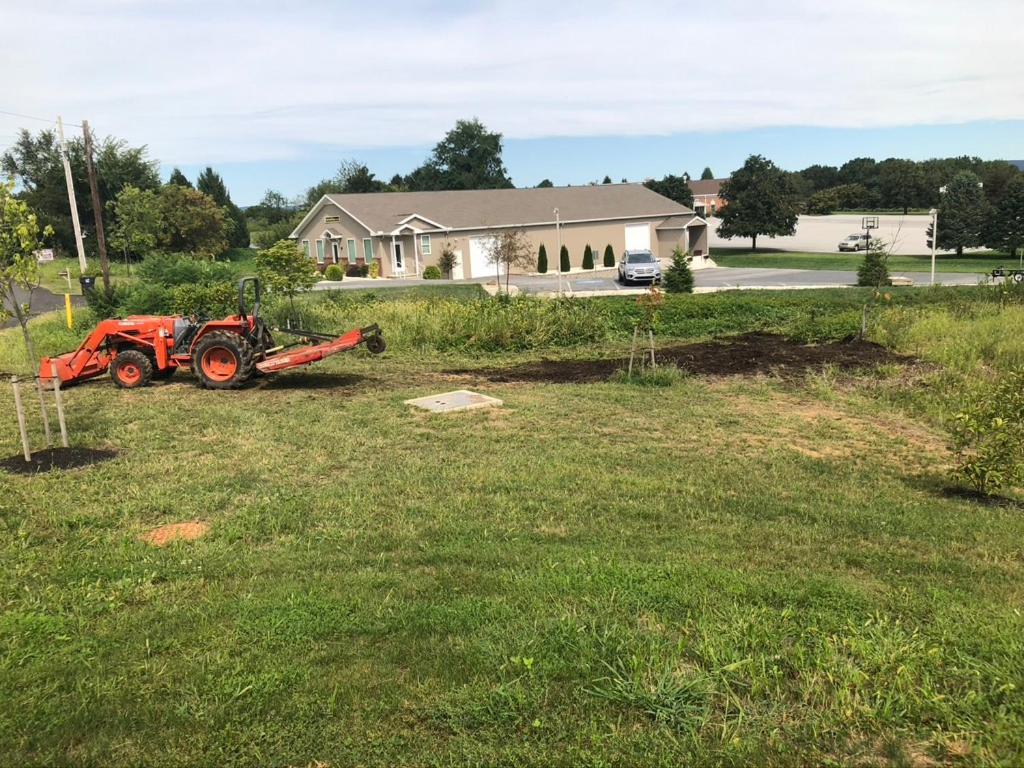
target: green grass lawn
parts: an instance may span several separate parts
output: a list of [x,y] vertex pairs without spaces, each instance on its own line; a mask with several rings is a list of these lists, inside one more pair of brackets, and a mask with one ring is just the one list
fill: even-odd
[[[72,295],[82,295],[78,279],[80,272],[77,258],[58,258],[51,262],[39,263],[40,286],[54,293],[63,294],[67,289],[67,280],[58,273],[70,269],[72,291]],[[239,276],[255,273],[255,251],[248,249],[233,249],[218,260],[232,264],[233,271]],[[126,264],[123,259],[119,259],[117,254],[110,252],[109,263],[111,279],[115,285],[123,285],[132,282],[140,262],[130,262]],[[88,263],[89,268],[97,273],[97,284],[100,285],[102,278],[98,276],[99,268],[99,258],[89,258]]]
[[[771,249],[721,248],[712,248],[711,255],[718,266],[726,267],[829,270],[855,271],[863,261],[864,253],[820,253],[790,252]],[[942,272],[989,274],[997,266],[1017,266],[1019,258],[1012,259],[1005,255],[986,252],[977,255],[967,254],[961,257],[938,255],[936,259],[936,270]],[[931,259],[929,255],[895,255],[888,258],[890,272],[929,272],[931,268]]]
[[332,292],[337,295],[360,301],[387,302],[397,302],[446,299],[460,301],[483,298],[487,295],[482,286],[474,283],[455,283],[447,281],[424,281],[424,285],[380,288],[371,284],[358,288],[347,288]]
[[[396,327],[394,349],[378,359],[357,351],[235,393],[200,391],[186,373],[142,391],[118,391],[106,379],[66,390],[73,442],[120,451],[115,462],[32,478],[0,474],[0,764],[205,765],[837,765],[1018,764],[1024,757],[1024,571],[1021,505],[988,505],[943,493],[949,458],[934,402],[952,382],[1024,357],[1024,315],[1016,308],[959,305],[956,316],[941,306],[896,308],[876,332],[929,364],[848,375],[824,369],[803,380],[689,377],[661,390],[617,384],[490,384],[445,373],[453,368],[504,365],[540,357],[622,354],[626,340],[501,354],[430,351]],[[403,400],[465,386],[503,398],[503,409],[439,417],[411,412]],[[211,524],[206,537],[156,550],[138,538],[156,525],[196,520]],[[1001,347],[982,347],[963,370],[962,345],[989,325],[1007,330]],[[14,427],[0,432],[0,457],[18,451]],[[0,333],[0,368],[9,369],[16,347]],[[10,387],[0,388],[0,410],[13,425]]]

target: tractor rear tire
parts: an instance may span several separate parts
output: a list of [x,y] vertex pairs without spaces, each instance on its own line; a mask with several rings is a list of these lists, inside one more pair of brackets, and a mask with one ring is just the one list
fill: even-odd
[[255,360],[252,346],[246,339],[236,333],[221,331],[212,331],[200,338],[193,348],[192,359],[192,371],[202,386],[211,389],[232,389],[240,387],[255,374]]
[[118,387],[128,389],[142,387],[149,384],[153,376],[153,366],[149,357],[143,352],[133,349],[128,349],[117,353],[109,368],[111,378]]

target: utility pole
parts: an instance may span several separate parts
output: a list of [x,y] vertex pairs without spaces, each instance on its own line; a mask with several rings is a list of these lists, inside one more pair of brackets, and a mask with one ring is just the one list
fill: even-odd
[[930,285],[935,286],[936,270],[936,258],[937,236],[937,214],[938,212],[936,208],[932,208],[929,212],[931,216],[932,227],[931,246],[931,276]]
[[87,120],[83,120],[82,124],[83,130],[86,165],[91,197],[95,220],[97,246],[103,280],[104,292],[109,295],[110,289],[110,280],[109,267],[102,213],[102,205],[99,193],[95,168],[93,160],[93,148],[92,135]]
[[80,270],[80,274],[85,274],[87,266],[75,194],[64,134],[62,119],[58,115],[57,122],[60,144],[60,152],[64,170],[76,242]]

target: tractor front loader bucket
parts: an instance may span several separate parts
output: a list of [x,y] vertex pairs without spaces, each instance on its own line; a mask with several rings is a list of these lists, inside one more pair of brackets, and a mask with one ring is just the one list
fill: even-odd
[[[378,326],[374,325],[366,328],[353,330],[339,337],[306,347],[292,348],[270,356],[256,364],[256,368],[263,373],[273,373],[313,363],[335,354],[350,350],[365,342],[369,350],[375,354],[383,353],[385,345]],[[320,334],[289,329],[288,333],[299,336],[328,339]]]

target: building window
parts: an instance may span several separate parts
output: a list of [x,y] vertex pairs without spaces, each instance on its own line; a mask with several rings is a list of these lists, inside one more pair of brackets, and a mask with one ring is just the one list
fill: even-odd
[[324,241],[321,239],[316,239],[316,259],[318,264],[325,264],[325,250]]
[[356,240],[351,238],[347,240],[347,249],[348,259],[350,264],[355,264],[357,257]]
[[311,257],[310,244],[308,240],[303,240],[302,243],[303,251],[306,259],[310,259]]
[[431,253],[431,239],[430,235],[425,234],[421,236],[421,253],[426,256],[429,256]]
[[372,240],[369,238],[363,238],[363,245],[364,259],[367,264],[372,263],[373,255]]

